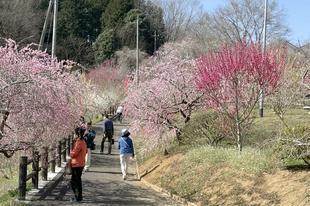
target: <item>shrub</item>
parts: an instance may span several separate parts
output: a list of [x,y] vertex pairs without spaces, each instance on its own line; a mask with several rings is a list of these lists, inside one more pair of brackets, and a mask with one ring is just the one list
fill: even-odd
[[303,159],[309,166],[310,164],[310,127],[304,126],[289,127],[287,126],[285,130],[281,133],[280,133],[275,145],[275,151],[284,162],[290,159]]
[[183,144],[196,145],[202,145],[206,144],[215,146],[219,144],[223,139],[229,137],[229,132],[226,128],[228,121],[225,121],[225,118],[216,113],[210,111],[208,112],[196,113],[189,122],[185,126],[182,131],[182,135],[181,140]]

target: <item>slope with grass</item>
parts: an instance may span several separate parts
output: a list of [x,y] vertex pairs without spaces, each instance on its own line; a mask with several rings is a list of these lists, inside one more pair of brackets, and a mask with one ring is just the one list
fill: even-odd
[[191,149],[182,153],[175,153],[168,156],[157,156],[149,159],[142,164],[140,168],[140,173],[158,164],[159,166],[153,171],[144,177],[146,181],[164,188],[171,192],[187,199],[198,203],[198,205],[293,205],[308,205],[310,202],[310,169],[298,170],[284,170],[278,168],[276,160],[267,153],[259,152],[253,149],[245,149],[244,153],[240,155],[235,149],[222,149],[205,146],[199,148]]
[[[282,160],[272,145],[279,131],[283,128],[280,121],[271,111],[267,111],[264,118],[256,118],[252,128],[247,134],[246,146],[243,152],[239,153],[236,149],[229,144],[225,143],[216,147],[205,145],[202,140],[196,141],[192,138],[191,142],[199,142],[199,144],[195,144],[184,146],[176,145],[171,145],[169,149],[169,155],[165,156],[158,151],[141,161],[140,172],[142,174],[157,166],[153,171],[144,176],[144,180],[163,188],[174,194],[176,194],[200,205],[293,205],[298,205],[303,206],[310,205],[310,168],[303,161],[292,159]],[[288,112],[286,117],[288,126],[295,127],[301,126],[308,127],[310,124],[310,115],[305,111],[298,109],[293,109]],[[192,130],[196,125],[187,127]]]

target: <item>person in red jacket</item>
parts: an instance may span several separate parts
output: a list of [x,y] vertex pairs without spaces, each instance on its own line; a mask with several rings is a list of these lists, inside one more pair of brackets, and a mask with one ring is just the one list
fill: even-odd
[[72,175],[71,178],[71,186],[75,196],[75,200],[79,202],[80,200],[81,202],[83,198],[82,195],[82,182],[81,178],[83,169],[85,165],[85,158],[87,151],[87,146],[85,141],[83,137],[85,130],[82,128],[76,128],[74,137],[75,141],[74,146],[70,154],[71,160]]

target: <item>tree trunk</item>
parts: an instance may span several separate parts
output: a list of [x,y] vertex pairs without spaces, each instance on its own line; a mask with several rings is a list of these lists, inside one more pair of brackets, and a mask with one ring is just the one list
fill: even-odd
[[165,156],[169,154],[167,150],[167,148],[164,149],[164,154]]
[[242,142],[243,142],[242,140],[241,129],[239,121],[237,121],[236,125],[237,139],[238,150],[241,152],[242,150],[242,145],[243,147]]
[[176,130],[176,138],[179,144],[181,143],[181,131],[178,127]]
[[241,127],[240,123],[239,106],[239,89],[238,91],[239,83],[238,83],[239,81],[237,77],[234,81],[235,95],[235,107],[236,115],[235,119],[236,127],[237,143],[238,149],[240,153],[242,150],[242,142]]

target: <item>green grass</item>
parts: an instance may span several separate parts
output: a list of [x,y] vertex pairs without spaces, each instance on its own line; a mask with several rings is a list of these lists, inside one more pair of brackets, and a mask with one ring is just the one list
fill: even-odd
[[[180,162],[171,163],[173,169],[165,171],[160,180],[161,186],[167,189],[172,193],[194,201],[200,200],[200,198],[204,195],[200,192],[204,189],[206,181],[212,177],[216,172],[217,174],[216,178],[221,178],[221,181],[229,181],[238,178],[240,174],[244,178],[250,177],[254,178],[259,178],[264,173],[272,173],[277,169],[280,163],[266,150],[259,150],[251,148],[245,148],[243,152],[239,153],[236,149],[230,148],[223,148],[207,146],[200,146],[202,147],[190,148],[186,148],[188,152],[184,152],[185,158]],[[220,176],[217,172],[220,171]],[[178,150],[174,150],[175,153]]]
[[[18,192],[17,188],[18,184],[17,182],[18,176],[14,176],[14,180],[13,178],[12,181],[6,181],[4,183],[2,179],[2,183],[0,180],[0,183],[1,187],[5,187],[7,188],[5,189],[2,188],[0,198],[0,205],[3,206],[22,206],[25,204],[15,202],[16,198],[17,198]],[[27,191],[31,190],[32,186],[30,181],[27,182],[26,191]]]
[[[265,109],[264,118],[256,117],[254,121],[251,129],[247,135],[246,133],[245,141],[245,145],[260,146],[262,142],[274,139],[280,130],[283,129],[283,124],[277,115],[270,109]],[[310,116],[309,111],[304,110],[301,108],[299,109],[291,109],[287,111],[284,117],[286,122],[290,127],[303,126],[308,126],[309,128],[310,122]]]
[[231,148],[216,148],[209,146],[204,146],[199,148],[194,149],[188,152],[186,160],[185,159],[186,164],[193,164],[193,166],[202,164],[215,166],[220,165],[224,165],[235,170],[239,171],[243,171],[250,174],[254,174],[259,175],[262,173],[266,172],[270,173],[271,172],[278,167],[279,163],[272,155],[271,153],[265,150],[260,150],[252,148],[245,148],[241,153],[235,149]]
[[[180,153],[184,154],[184,158],[178,162],[172,162],[169,168],[163,171],[161,178],[157,180],[160,185],[172,193],[193,201],[203,201],[208,202],[209,197],[202,195],[202,191],[208,189],[205,184],[213,184],[214,188],[218,187],[217,182],[232,185],[236,193],[228,193],[235,198],[241,197],[248,190],[242,187],[240,182],[249,180],[259,185],[263,178],[263,174],[272,173],[280,169],[287,169],[290,167],[306,166],[303,161],[294,159],[280,159],[277,153],[272,145],[276,143],[276,138],[280,131],[284,128],[282,122],[272,110],[266,108],[264,118],[255,117],[253,126],[244,138],[244,147],[241,153],[236,149],[235,144],[231,145],[224,143],[218,147],[214,147],[204,144],[202,140],[197,144],[190,144],[180,145],[176,142],[168,146],[168,151],[171,155]],[[291,109],[286,113],[285,120],[289,127],[309,127],[310,123],[310,114],[306,111],[302,109]],[[278,198],[270,197],[258,188],[254,189],[271,203]],[[154,152],[150,153],[144,160],[158,155],[162,155],[162,148],[157,148]],[[202,138],[197,136],[189,137],[192,142],[196,138]],[[188,126],[189,134],[194,127]]]
[[[13,157],[9,158],[5,158],[1,156],[0,163],[0,205],[3,206],[17,206],[24,205],[19,203],[14,202],[17,197],[18,192],[17,187],[18,189],[18,165],[19,155],[21,155],[17,152]],[[27,184],[26,191],[28,191],[32,188],[31,181],[28,181]],[[28,171],[29,173],[31,169],[31,165],[28,165]]]

